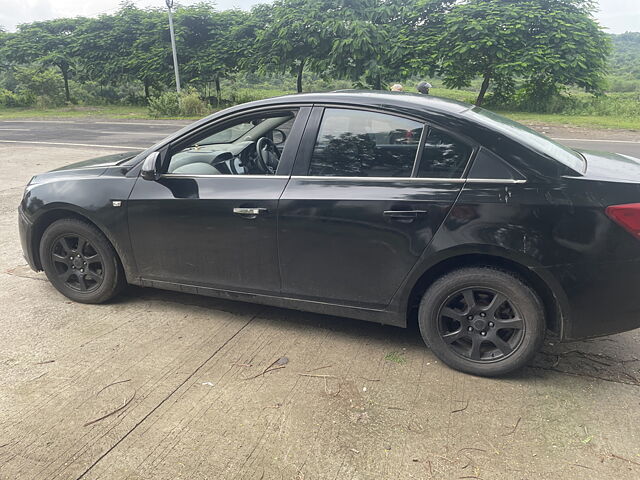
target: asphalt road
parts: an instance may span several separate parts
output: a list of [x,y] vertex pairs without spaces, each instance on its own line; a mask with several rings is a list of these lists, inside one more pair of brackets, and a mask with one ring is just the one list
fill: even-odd
[[[68,146],[106,148],[124,151],[128,149],[147,148],[188,123],[184,121],[78,121],[74,120],[62,121],[9,120],[0,122],[0,143],[10,144]],[[624,140],[612,140],[604,138],[583,139],[579,138],[555,138],[560,142],[574,148],[615,152],[640,157],[640,141]]]

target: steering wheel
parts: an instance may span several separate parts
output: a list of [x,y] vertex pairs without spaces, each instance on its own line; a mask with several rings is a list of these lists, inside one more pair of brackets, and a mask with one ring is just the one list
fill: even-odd
[[273,141],[266,137],[262,137],[257,140],[256,144],[257,162],[256,162],[259,169],[268,174],[275,174],[280,160],[280,153]]

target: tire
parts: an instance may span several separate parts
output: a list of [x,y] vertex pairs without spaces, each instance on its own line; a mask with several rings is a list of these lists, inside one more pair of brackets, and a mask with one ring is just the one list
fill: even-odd
[[475,375],[488,377],[503,375],[521,368],[529,363],[543,344],[546,325],[543,305],[537,293],[517,276],[507,272],[488,267],[458,269],[447,274],[435,281],[425,293],[420,304],[419,313],[419,328],[425,342],[439,359],[452,368]]
[[108,239],[94,226],[80,220],[68,218],[55,221],[45,231],[41,239],[39,252],[42,266],[49,280],[55,288],[68,298],[77,302],[95,304],[106,302],[115,296],[122,290],[126,283],[123,269],[117,254]]

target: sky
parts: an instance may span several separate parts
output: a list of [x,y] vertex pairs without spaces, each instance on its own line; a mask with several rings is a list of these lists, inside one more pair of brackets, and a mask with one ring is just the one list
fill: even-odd
[[[61,17],[88,16],[95,16],[105,13],[113,13],[119,8],[120,0],[0,0],[0,25],[12,32],[18,24]],[[640,31],[640,0],[599,0],[599,10],[596,15],[597,20],[611,33],[623,33],[627,31]],[[234,7],[246,9],[259,2],[269,0],[216,0],[215,5],[221,10]],[[165,6],[164,0],[132,0],[138,7]],[[175,0],[185,6],[202,0]]]

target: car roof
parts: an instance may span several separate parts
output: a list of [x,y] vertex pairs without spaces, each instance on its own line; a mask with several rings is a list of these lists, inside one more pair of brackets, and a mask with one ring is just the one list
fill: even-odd
[[432,112],[445,113],[458,117],[473,107],[472,105],[431,95],[415,94],[415,93],[366,90],[358,90],[354,89],[329,92],[291,94],[243,103],[215,112],[179,130],[141,153],[130,161],[132,165],[153,151],[190,131],[230,114],[240,113],[254,108],[286,105],[319,104],[370,107],[400,111],[401,110],[426,113]]
[[333,92],[292,94],[243,104],[244,107],[273,105],[295,103],[305,103],[357,105],[375,107],[407,108],[428,111],[435,111],[453,114],[461,114],[473,107],[469,104],[435,96],[403,92],[396,92],[361,90],[342,90]]
[[[240,104],[218,111],[179,130],[141,153],[126,163],[133,165],[150,153],[163,147],[175,139],[206,126],[212,122],[230,115],[240,114],[257,108],[284,107],[308,105],[323,105],[351,106],[401,112],[425,118],[442,128],[447,128],[495,151],[504,158],[514,157],[514,167],[520,168],[524,171],[532,170],[530,163],[533,157],[523,154],[525,150],[538,156],[542,154],[536,149],[522,144],[517,133],[505,131],[496,132],[495,127],[473,115],[477,108],[472,105],[431,95],[417,94],[413,93],[364,90],[342,90],[333,92],[293,94],[276,97]],[[545,158],[536,163],[535,174],[547,172],[556,176],[560,161],[546,155],[541,155]],[[509,142],[502,141],[506,137]]]

